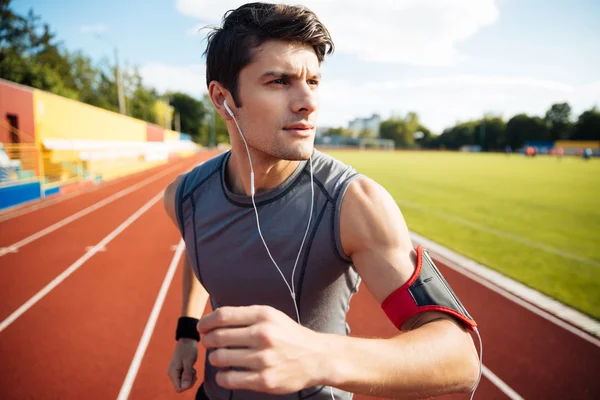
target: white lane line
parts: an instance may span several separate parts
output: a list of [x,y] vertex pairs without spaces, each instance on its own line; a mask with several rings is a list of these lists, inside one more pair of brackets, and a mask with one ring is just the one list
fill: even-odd
[[16,252],[20,248],[82,217],[110,203],[135,191],[140,188],[153,182],[165,175],[170,173],[174,170],[181,167],[180,165],[176,165],[130,187],[114,194],[56,223],[20,241],[0,249],[0,257],[12,252],[12,253]]
[[118,396],[117,400],[124,400],[128,399],[131,390],[143,358],[148,346],[165,299],[168,292],[169,288],[185,247],[183,240],[181,240],[178,245],[174,256],[172,260],[159,292],[147,323],[135,354],[125,379]]
[[597,336],[600,336],[600,323],[581,313],[569,307],[501,274],[456,253],[433,241],[411,231],[411,238],[416,242],[422,244],[434,253],[434,258],[438,258],[449,267],[486,287],[543,318],[559,326],[594,345],[600,348],[600,341]]
[[540,243],[515,235],[483,225],[458,217],[439,211],[429,207],[425,207],[405,200],[395,199],[398,204],[421,210],[438,216],[446,220],[455,222],[470,227],[474,229],[494,235],[517,242],[521,244],[576,261],[578,261],[596,267],[600,267],[600,262],[583,257],[579,255],[562,250]]
[[4,320],[0,324],[0,333],[34,305],[79,268],[94,255],[102,249],[118,235],[122,232],[143,214],[148,210],[162,198],[164,190],[161,191],[126,220],[74,263],[54,279]]
[[[158,169],[163,166],[157,166],[143,171],[111,180],[103,182],[99,185],[96,185],[85,187],[67,194],[63,194],[58,197],[45,199],[43,202],[37,202],[28,206],[26,205],[21,208],[13,210],[0,211],[0,222],[3,222],[56,204],[77,196],[113,186],[127,179],[135,180],[140,175],[150,172],[154,169]],[[184,164],[178,162],[177,165]]]
[[525,400],[520,395],[511,388],[496,375],[489,370],[488,368],[483,365],[482,368],[482,375],[488,379],[505,394],[512,400]]

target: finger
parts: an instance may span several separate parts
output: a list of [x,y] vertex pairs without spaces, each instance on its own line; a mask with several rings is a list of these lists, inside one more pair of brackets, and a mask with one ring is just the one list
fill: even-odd
[[184,361],[184,365],[183,372],[181,376],[181,389],[184,390],[188,389],[193,386],[194,377],[196,376],[196,370],[194,369],[192,364],[186,364]]
[[203,335],[201,339],[202,343],[207,349],[229,347],[255,347],[259,344],[255,333],[255,329],[251,327],[245,327],[241,328],[217,328]]
[[215,378],[218,385],[224,388],[233,390],[240,389],[249,390],[259,392],[275,394],[283,394],[287,392],[285,387],[277,385],[276,375],[263,372],[249,371],[236,371],[231,370],[227,371],[218,371]]
[[243,326],[248,326],[266,319],[268,315],[268,307],[264,306],[249,306],[245,307],[221,307],[215,311],[201,318],[197,324],[197,328],[200,334],[204,334],[214,329],[222,327]]
[[168,375],[171,380],[174,387],[177,392],[181,392],[181,374],[183,370],[183,368],[181,364],[178,366],[173,366],[169,367],[168,374]]
[[261,353],[251,349],[218,349],[210,353],[207,360],[214,366],[219,368],[234,367],[252,369],[258,370],[263,368],[264,366],[261,360]]
[[219,349],[212,352],[208,357],[208,361],[214,366],[220,368],[225,368],[229,367],[242,368],[248,370],[261,371],[275,366],[279,363],[279,359],[276,356],[275,352],[266,350],[259,351],[252,349]]

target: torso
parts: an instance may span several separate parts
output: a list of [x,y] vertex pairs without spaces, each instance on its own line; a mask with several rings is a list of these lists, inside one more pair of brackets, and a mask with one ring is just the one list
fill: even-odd
[[[255,196],[263,236],[288,285],[293,284],[301,324],[316,331],[344,335],[351,333],[346,318],[350,300],[358,289],[360,278],[341,246],[339,224],[341,202],[348,186],[358,175],[354,169],[316,150],[312,157],[314,197],[313,213],[309,230],[295,270],[294,266],[308,223],[311,201],[310,163],[305,161],[279,186]],[[285,313],[293,320],[297,320],[296,310],[288,287],[270,258],[259,235],[251,197],[231,193],[225,182],[225,167],[230,153],[226,152],[198,166],[186,174],[178,186],[175,204],[177,218],[195,274],[209,294],[212,310],[222,306],[269,305]],[[218,386],[214,380],[217,370],[205,361],[204,388],[212,400],[223,399],[331,399],[329,388],[315,387],[287,396],[276,396],[248,391],[229,391]],[[351,399],[353,394],[334,389],[335,399]]]

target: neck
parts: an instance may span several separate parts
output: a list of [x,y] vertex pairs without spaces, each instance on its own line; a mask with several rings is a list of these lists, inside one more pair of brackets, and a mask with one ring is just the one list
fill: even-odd
[[[250,152],[254,174],[255,192],[256,194],[276,187],[284,182],[296,169],[301,161],[281,160],[250,148]],[[243,149],[238,146],[232,146],[231,154],[227,163],[226,169],[227,173],[226,181],[232,192],[238,194],[251,196],[251,181],[250,177],[251,171],[247,153],[244,145],[242,144]]]

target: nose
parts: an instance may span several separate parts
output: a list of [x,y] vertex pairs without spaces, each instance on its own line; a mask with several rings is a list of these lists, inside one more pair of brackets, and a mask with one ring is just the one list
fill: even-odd
[[316,89],[307,83],[305,82],[299,84],[294,96],[291,104],[293,112],[296,113],[301,114],[306,117],[316,111],[318,107],[318,95]]

